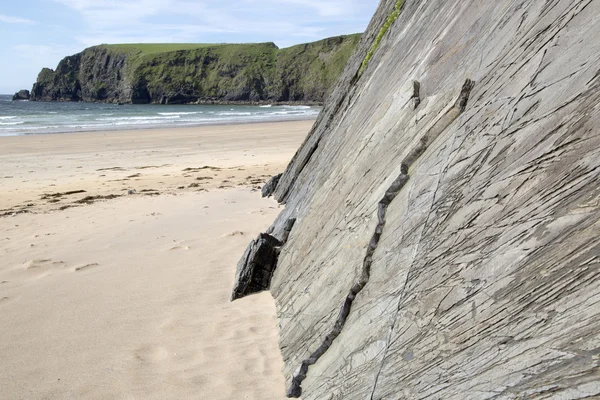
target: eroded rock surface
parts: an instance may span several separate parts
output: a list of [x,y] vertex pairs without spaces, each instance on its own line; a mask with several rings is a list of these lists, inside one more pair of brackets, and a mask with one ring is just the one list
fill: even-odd
[[[310,399],[575,399],[600,397],[600,88],[600,0],[510,0],[506,2],[383,0],[313,129],[279,181],[273,196],[287,206],[268,232],[281,236],[290,217],[298,220],[278,258],[270,289],[276,300],[289,395]],[[362,74],[360,66],[385,25],[390,25]],[[388,18],[399,3],[402,7],[398,19]],[[395,185],[404,174],[402,186]]]

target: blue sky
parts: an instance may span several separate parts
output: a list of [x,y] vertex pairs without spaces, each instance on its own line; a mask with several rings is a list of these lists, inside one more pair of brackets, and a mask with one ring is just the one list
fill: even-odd
[[30,89],[42,67],[54,68],[64,56],[76,53],[87,47],[103,43],[167,42],[202,43],[219,43],[274,42],[280,47],[317,40],[331,36],[364,31],[380,0],[189,0],[5,0],[0,8],[0,49],[2,56],[0,67],[0,93],[13,93],[20,89]]

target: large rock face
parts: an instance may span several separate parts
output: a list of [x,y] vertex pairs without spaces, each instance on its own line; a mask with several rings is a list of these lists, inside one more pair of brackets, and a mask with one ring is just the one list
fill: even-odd
[[32,90],[32,101],[72,101],[134,103],[154,103],[173,104],[203,102],[273,102],[277,101],[308,102],[322,102],[341,72],[360,39],[360,34],[336,37],[279,50],[273,43],[238,45],[202,45],[170,44],[104,45],[92,47],[76,55],[64,58],[55,71],[48,69],[42,70]]
[[600,23],[600,0],[510,0],[503,2],[429,0],[383,0],[313,129],[279,181],[274,196],[287,206],[269,231],[277,238],[290,218],[298,219],[281,251],[270,289],[277,303],[282,350],[290,395],[305,399],[563,399],[600,398]]

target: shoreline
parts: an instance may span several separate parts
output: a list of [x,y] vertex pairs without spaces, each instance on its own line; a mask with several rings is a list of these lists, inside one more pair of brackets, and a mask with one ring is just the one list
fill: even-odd
[[[75,103],[92,104],[125,105],[168,105],[172,106],[201,105],[222,105],[226,106],[230,105],[241,106],[261,106],[265,105],[280,106],[315,106],[322,107],[326,102],[312,101],[269,101],[265,100],[255,101],[238,101],[216,100],[201,100],[194,102],[170,103],[151,102],[147,103],[138,103],[128,102],[122,103],[116,102],[91,101],[47,100],[24,99],[10,101],[28,101],[42,103]],[[0,96],[14,96],[12,95],[0,94]]]
[[[21,213],[35,213],[56,210],[66,206],[78,207],[85,197],[116,198],[129,192],[161,194],[176,194],[192,190],[204,190],[234,186],[246,186],[256,190],[272,176],[284,170],[288,162],[280,162],[282,151],[293,154],[314,124],[313,120],[249,123],[187,127],[123,130],[8,136],[0,137],[0,160],[5,168],[0,174],[0,217]],[[195,175],[206,166],[213,174],[200,182]],[[60,193],[83,191],[81,196],[55,196]],[[241,171],[237,170],[239,165],[247,166]]]
[[36,132],[26,133],[0,133],[0,138],[11,137],[54,135],[90,133],[117,132],[143,131],[148,130],[173,129],[191,129],[204,127],[223,126],[230,126],[256,124],[267,124],[291,122],[316,121],[319,115],[315,116],[301,116],[294,118],[273,118],[268,120],[254,121],[212,121],[204,123],[194,123],[187,125],[132,125],[131,127],[117,126],[112,129],[105,127],[97,129],[73,130]]
[[316,120],[322,108],[310,105],[285,103],[285,105],[276,104],[254,105],[245,104],[241,105],[205,104],[170,105],[150,104],[143,105],[127,104],[120,106],[108,103],[61,102],[3,101],[0,110],[0,137],[6,137],[86,132],[121,131],[189,127],[216,126],[276,122]]

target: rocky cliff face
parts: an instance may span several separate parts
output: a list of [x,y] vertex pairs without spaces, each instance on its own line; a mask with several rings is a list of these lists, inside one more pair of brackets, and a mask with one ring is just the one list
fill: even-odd
[[237,102],[287,101],[322,102],[342,71],[359,40],[361,35],[350,35],[337,37],[280,50],[273,43],[237,45],[103,45],[90,48],[79,54],[65,58],[54,71],[45,69],[40,73],[32,91],[32,101],[70,101],[177,104],[182,103],[231,101]]
[[276,301],[289,396],[305,399],[576,399],[600,397],[600,102],[600,0],[510,0],[506,2],[383,0],[313,129],[276,185],[273,196],[287,206],[266,234],[274,255],[263,263],[260,240],[254,241],[241,262],[233,298],[269,287],[264,272],[271,275],[270,289]]

